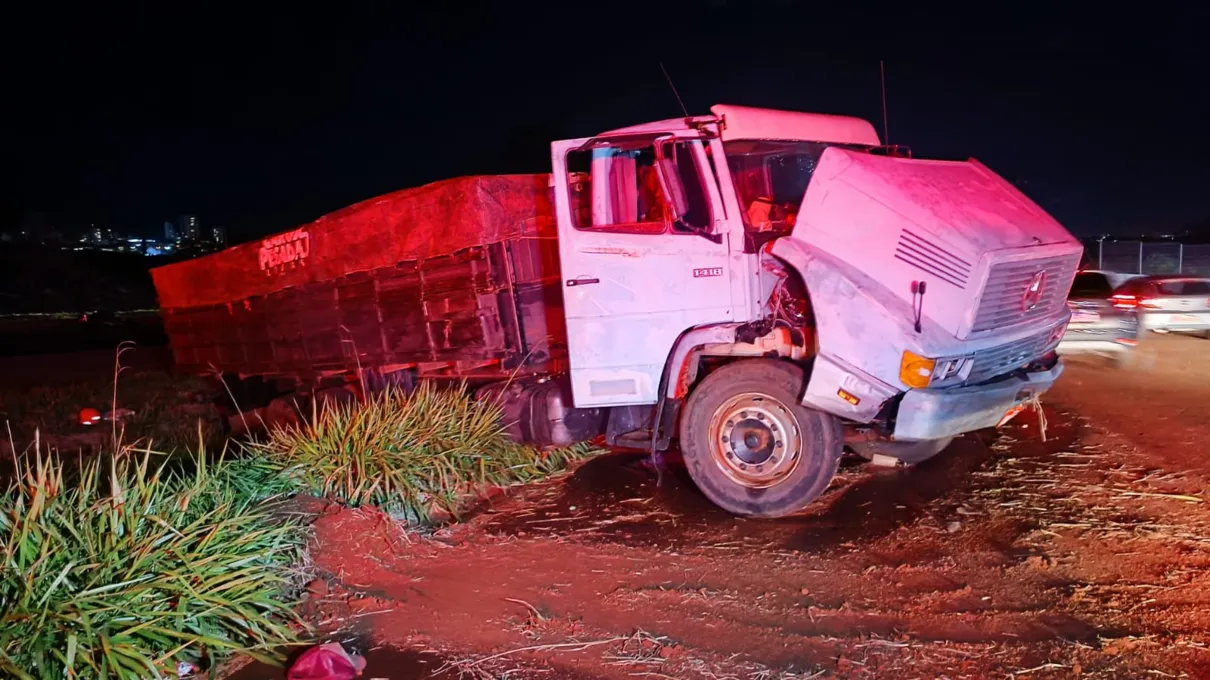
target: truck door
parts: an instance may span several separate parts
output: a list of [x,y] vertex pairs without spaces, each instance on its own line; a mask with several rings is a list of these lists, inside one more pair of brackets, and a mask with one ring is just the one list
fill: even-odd
[[650,136],[557,142],[552,147],[554,187],[573,393],[577,408],[655,403],[664,364],[678,335],[695,326],[733,320],[728,237],[717,226],[723,217],[719,191],[701,140]]

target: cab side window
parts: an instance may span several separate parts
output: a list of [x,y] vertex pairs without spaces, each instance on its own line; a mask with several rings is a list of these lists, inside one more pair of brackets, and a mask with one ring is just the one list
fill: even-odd
[[[667,231],[690,233],[710,227],[712,220],[712,210],[703,172],[693,146],[697,141],[658,141],[647,139],[599,143],[590,148],[573,151],[567,155],[570,198],[574,227],[585,230],[640,233],[663,233]],[[665,177],[661,178],[657,162],[665,170]],[[664,186],[669,179],[672,186]]]

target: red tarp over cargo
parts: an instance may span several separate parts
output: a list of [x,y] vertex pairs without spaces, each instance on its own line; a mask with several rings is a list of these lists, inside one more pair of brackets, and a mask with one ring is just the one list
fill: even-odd
[[322,217],[294,230],[199,258],[155,269],[151,271],[162,309],[210,306],[262,296],[284,289],[456,251],[527,234],[553,236],[555,229],[547,174],[538,175],[478,176],[450,179],[373,198]]

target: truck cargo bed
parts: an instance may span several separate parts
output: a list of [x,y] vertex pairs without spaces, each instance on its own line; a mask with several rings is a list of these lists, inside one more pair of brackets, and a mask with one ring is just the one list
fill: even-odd
[[168,335],[178,367],[188,372],[307,377],[366,369],[384,372],[413,367],[426,374],[466,377],[557,371],[565,366],[566,352],[558,253],[545,175],[504,177],[461,178],[366,201],[279,236],[153,271]]
[[497,243],[310,284],[244,300],[237,303],[165,311],[165,322],[177,365],[184,370],[201,373],[215,371],[262,375],[300,375],[365,368],[386,370],[414,365],[429,372],[469,375],[553,370],[566,355],[556,243],[553,239],[524,239]]

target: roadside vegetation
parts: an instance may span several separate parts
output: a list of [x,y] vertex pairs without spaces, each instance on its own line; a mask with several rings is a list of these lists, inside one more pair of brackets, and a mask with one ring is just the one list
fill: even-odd
[[502,487],[544,478],[594,451],[586,445],[547,450],[516,444],[507,437],[501,424],[502,412],[498,403],[474,401],[464,389],[442,389],[426,384],[410,393],[387,389],[361,403],[338,404],[331,401],[313,408],[312,418],[300,424],[274,429],[266,439],[245,445],[250,454],[280,466],[309,493],[353,506],[376,505],[400,519],[424,523],[437,512],[454,516],[491,487]]
[[270,660],[307,632],[291,608],[301,580],[297,577],[306,535],[302,526],[267,502],[283,490],[253,462],[220,458],[209,462],[203,450],[186,466],[167,464],[164,455],[126,448],[115,455],[98,455],[76,469],[38,451],[27,460],[0,503],[0,605],[4,622],[0,629],[0,667],[7,677],[48,679],[75,678],[145,678],[176,675],[181,662],[200,668],[235,651]]
[[[463,391],[423,387],[408,394],[389,390],[360,403],[315,405],[308,422],[273,429],[254,440],[224,443],[213,412],[198,398],[200,384],[153,373],[124,375],[119,354],[112,382],[0,393],[8,421],[7,490],[0,505],[0,675],[30,679],[175,677],[180,670],[213,668],[235,653],[271,662],[312,637],[310,628],[293,610],[307,577],[309,534],[305,519],[286,511],[292,495],[308,494],[351,506],[377,505],[399,519],[419,524],[457,515],[492,488],[542,479],[593,451],[589,447],[543,450],[515,444],[504,435],[499,405],[474,401]],[[56,440],[52,432],[78,428],[73,413],[108,401],[113,412],[128,404],[131,416],[87,430],[95,445],[70,450],[77,440]]]

